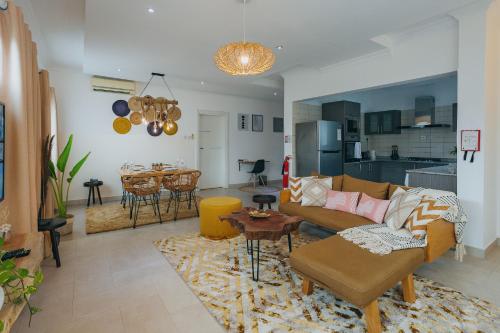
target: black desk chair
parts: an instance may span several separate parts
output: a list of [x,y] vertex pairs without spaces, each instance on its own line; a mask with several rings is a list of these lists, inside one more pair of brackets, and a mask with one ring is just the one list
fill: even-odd
[[265,169],[265,161],[264,159],[260,159],[255,162],[253,169],[249,172],[251,175],[249,182],[249,183],[253,181],[253,186],[255,189],[256,185],[256,181],[259,180],[259,183],[265,184],[264,180],[261,175],[262,173]]
[[60,257],[58,247],[60,239],[60,233],[55,230],[63,226],[67,223],[66,219],[60,218],[52,218],[50,219],[40,219],[38,223],[38,231],[42,232],[47,231],[50,233],[50,236],[53,256],[56,261],[56,266],[60,268],[61,264]]
[[99,181],[98,179],[90,179],[90,181],[84,183],[84,187],[88,187],[89,189],[88,199],[87,203],[87,207],[89,207],[90,203],[91,195],[92,197],[93,204],[95,204],[95,189],[97,189],[98,196],[99,202],[102,206],[102,201],[99,187],[103,185],[103,181]]

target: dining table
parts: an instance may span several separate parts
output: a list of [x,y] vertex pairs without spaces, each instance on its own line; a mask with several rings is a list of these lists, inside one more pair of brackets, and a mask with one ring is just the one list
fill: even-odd
[[152,176],[164,176],[176,174],[185,174],[192,173],[198,170],[184,167],[179,167],[168,165],[158,169],[148,168],[141,166],[136,165],[132,165],[125,168],[122,167],[119,171],[120,178],[121,177],[131,176],[140,174],[141,175],[145,175],[149,174]]

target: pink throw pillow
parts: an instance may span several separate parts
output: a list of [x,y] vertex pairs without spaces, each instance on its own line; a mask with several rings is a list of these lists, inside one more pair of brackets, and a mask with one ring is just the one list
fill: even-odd
[[355,214],[359,196],[361,194],[358,192],[343,192],[331,190],[328,190],[326,204],[323,208],[342,211]]
[[364,193],[363,193],[356,209],[356,214],[367,218],[379,224],[383,222],[385,214],[387,210],[391,200],[383,200],[374,198]]

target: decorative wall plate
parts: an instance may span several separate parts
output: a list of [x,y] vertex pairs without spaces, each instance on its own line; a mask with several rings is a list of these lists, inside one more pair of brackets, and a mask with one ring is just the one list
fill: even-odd
[[167,135],[171,136],[176,134],[178,130],[178,125],[173,121],[169,120],[163,124],[163,132]]
[[155,122],[153,121],[157,120],[156,115],[156,111],[154,107],[151,107],[144,113],[144,117],[148,123]]
[[159,122],[157,121],[155,122],[150,122],[147,127],[147,130],[150,135],[155,137],[161,135],[162,133],[162,127],[161,127]]
[[142,105],[141,98],[136,96],[134,96],[130,98],[128,102],[128,107],[129,105],[130,110],[135,111],[141,111],[142,109]]
[[131,123],[128,118],[116,118],[113,123],[113,127],[116,132],[120,134],[127,134],[130,130],[132,126]]
[[130,112],[129,105],[128,107],[128,102],[124,100],[118,100],[113,103],[112,109],[115,115],[120,116],[118,117],[123,117],[127,116]]
[[130,120],[133,125],[138,125],[142,124],[143,116],[142,118],[142,113],[137,111],[135,111],[130,114]]
[[178,121],[181,117],[181,109],[176,106],[174,106],[169,109],[168,110],[168,115],[169,119],[173,120],[174,121]]

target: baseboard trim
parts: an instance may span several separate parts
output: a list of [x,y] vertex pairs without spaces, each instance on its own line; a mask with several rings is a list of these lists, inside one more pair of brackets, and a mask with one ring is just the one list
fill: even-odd
[[479,258],[484,259],[493,251],[495,247],[500,246],[500,238],[491,243],[490,245],[485,248],[487,249],[479,249],[474,247],[468,246],[464,246],[466,247],[467,255],[473,256]]

